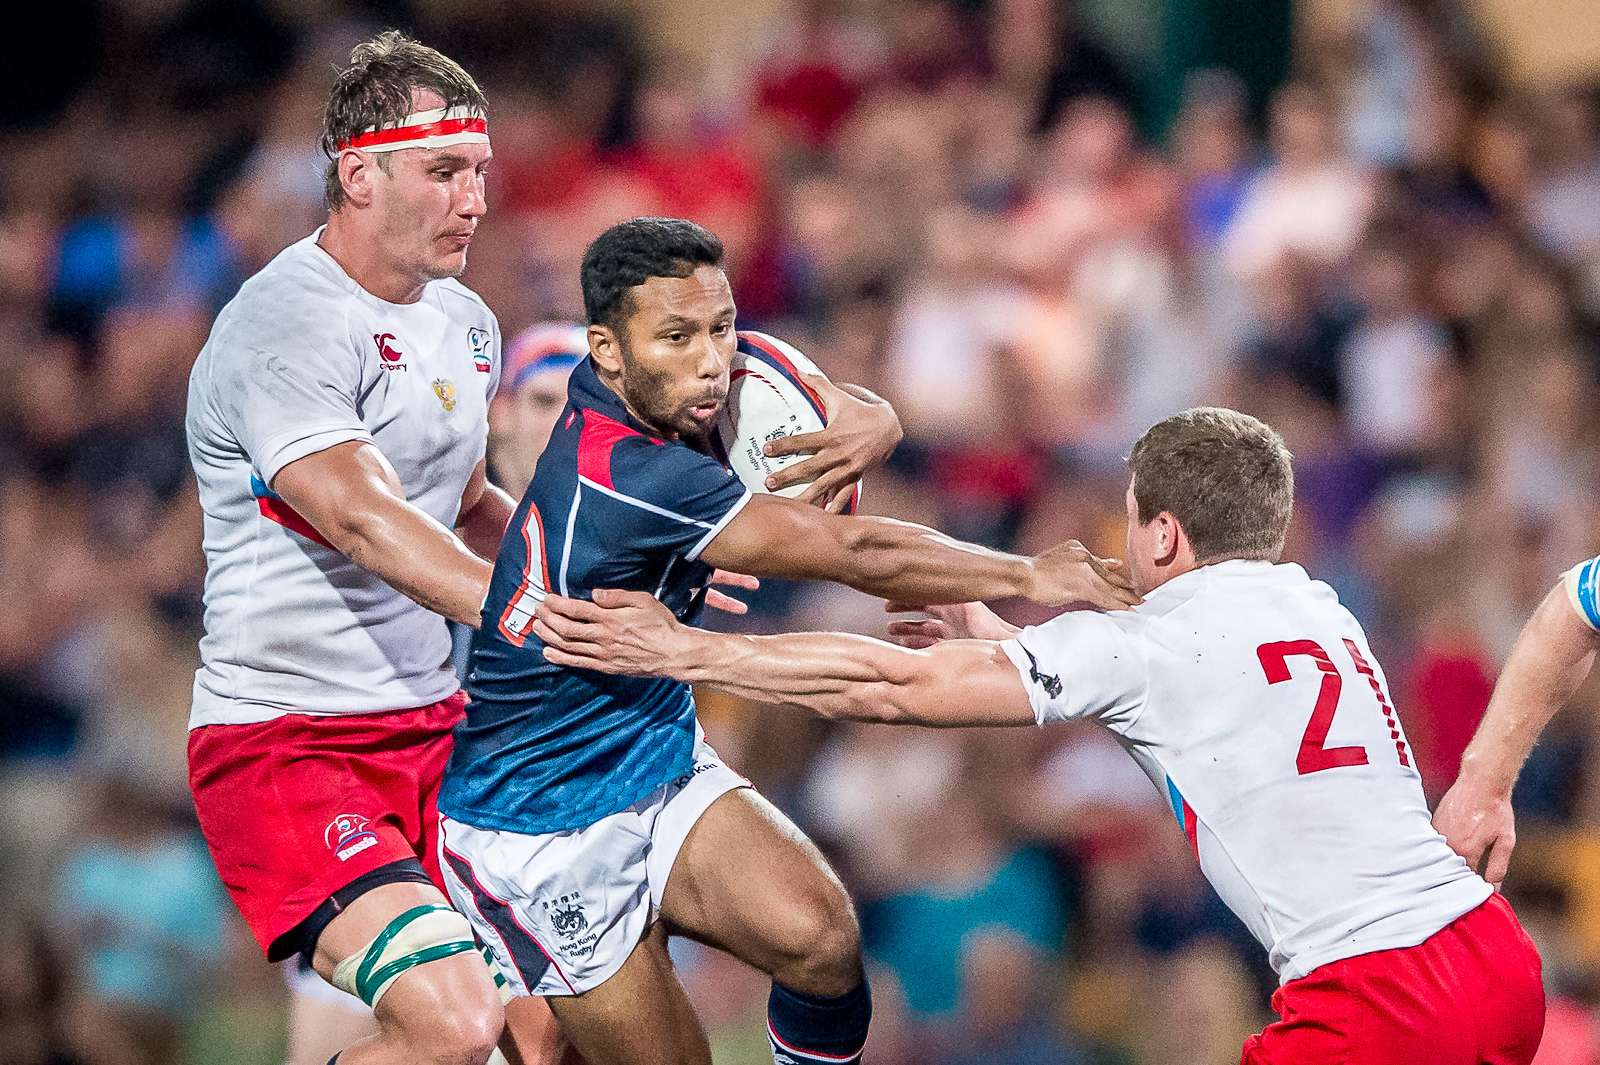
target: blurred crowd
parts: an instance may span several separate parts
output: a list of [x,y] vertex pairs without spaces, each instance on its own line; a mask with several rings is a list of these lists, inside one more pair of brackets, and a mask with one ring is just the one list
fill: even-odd
[[[1029,552],[1070,537],[1119,553],[1126,449],[1149,422],[1198,402],[1236,405],[1278,426],[1296,455],[1300,495],[1289,555],[1332,584],[1369,629],[1433,800],[1448,786],[1518,627],[1563,568],[1600,550],[1600,452],[1591,413],[1600,397],[1600,82],[1514,87],[1465,6],[1444,0],[1360,0],[1335,34],[1298,26],[1291,51],[1232,69],[1198,63],[1163,86],[1071,0],[805,0],[773,8],[761,34],[707,60],[663,52],[634,8],[556,0],[307,4],[73,0],[42,14],[78,28],[74,55],[0,104],[0,359],[12,398],[0,445],[0,1063],[50,1065],[280,1061],[284,992],[222,895],[192,821],[182,761],[204,565],[181,421],[188,369],[216,312],[244,279],[321,219],[320,103],[353,41],[396,24],[465,63],[489,92],[494,152],[490,207],[465,277],[499,314],[505,333],[580,317],[577,266],[584,244],[612,221],[642,213],[692,217],[725,239],[741,323],[791,339],[836,377],[869,385],[896,403],[908,435],[894,462],[866,483],[866,508]],[[952,734],[837,726],[703,692],[702,715],[717,747],[826,848],[860,901],[878,1008],[871,1061],[1228,1065],[1267,1012],[1264,955],[1207,887],[1161,799],[1111,739],[1090,729]],[[1585,769],[1600,718],[1600,689],[1588,689],[1535,753],[1518,791],[1521,842],[1507,890],[1544,953],[1552,1003],[1543,1062],[1600,1063],[1600,779]],[[674,951],[723,1063],[768,1061],[764,980],[721,954],[679,943]],[[884,630],[881,604],[835,588],[772,584],[757,594],[749,628]]]

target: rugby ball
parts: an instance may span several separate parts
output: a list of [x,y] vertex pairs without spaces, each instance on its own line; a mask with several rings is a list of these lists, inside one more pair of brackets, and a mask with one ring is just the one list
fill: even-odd
[[[728,398],[716,421],[716,437],[726,463],[752,492],[769,493],[764,481],[771,474],[808,456],[768,457],[761,450],[767,442],[791,435],[818,431],[827,424],[827,412],[821,398],[801,374],[826,375],[797,348],[767,334],[741,330],[731,367]],[[792,498],[802,493],[807,485],[798,483],[775,493]],[[858,480],[845,512],[853,512],[859,500],[860,484]]]

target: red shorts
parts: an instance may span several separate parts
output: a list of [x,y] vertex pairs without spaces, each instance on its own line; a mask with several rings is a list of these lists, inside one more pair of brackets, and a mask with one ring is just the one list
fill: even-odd
[[1545,1006],[1540,957],[1504,898],[1499,893],[1415,947],[1375,952],[1330,963],[1278,989],[1271,1002],[1280,1019],[1246,1042],[1240,1065],[1485,1065],[1527,1065],[1536,1055],[1543,1031]]
[[296,947],[274,944],[344,886],[375,869],[403,859],[418,859],[433,882],[442,885],[437,856],[437,794],[452,747],[451,730],[463,716],[466,696],[461,691],[442,701],[416,709],[343,716],[292,714],[259,723],[205,725],[188,733],[189,781],[201,828],[220,876],[258,942],[273,961],[293,953]]

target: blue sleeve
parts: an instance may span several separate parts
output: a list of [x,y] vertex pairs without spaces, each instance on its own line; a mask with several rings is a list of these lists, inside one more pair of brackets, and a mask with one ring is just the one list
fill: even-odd
[[670,551],[693,561],[748,501],[750,493],[733,473],[716,460],[681,444],[659,444],[645,438],[634,438],[618,444],[611,456],[612,483],[607,494],[626,505],[618,508],[622,526],[618,530],[634,549],[650,553]]
[[1563,582],[1571,605],[1580,618],[1593,629],[1600,630],[1600,558],[1595,558],[1575,566],[1564,574]]

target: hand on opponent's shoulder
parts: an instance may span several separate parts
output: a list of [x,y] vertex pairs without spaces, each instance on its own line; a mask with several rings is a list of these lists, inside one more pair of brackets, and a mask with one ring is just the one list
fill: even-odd
[[[924,613],[926,618],[890,621],[887,634],[891,641],[909,649],[923,649],[947,640],[964,639],[998,641],[1013,638],[1021,629],[1005,620],[982,602],[941,605],[916,604],[897,601],[885,602],[885,612],[893,614]],[[1058,583],[1066,590],[1101,609],[1122,609],[1137,603],[1124,566],[1119,560],[1098,558],[1076,541],[1070,541],[1035,560],[1036,565],[1042,563],[1047,573],[1059,568],[1060,574],[1048,577],[1045,584]]]
[[1085,603],[1106,611],[1136,606],[1140,601],[1125,567],[1120,560],[1098,558],[1078,541],[1070,540],[1032,558],[1031,586],[1023,596],[1041,605],[1052,606]]

